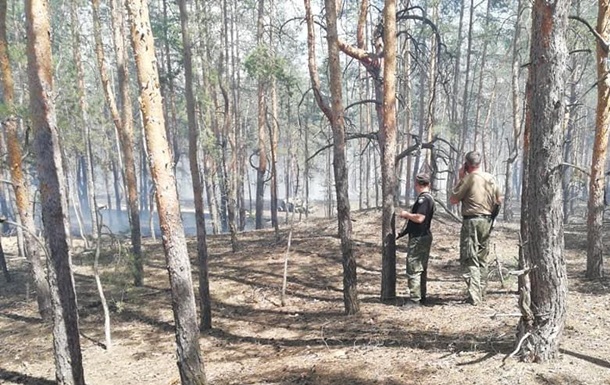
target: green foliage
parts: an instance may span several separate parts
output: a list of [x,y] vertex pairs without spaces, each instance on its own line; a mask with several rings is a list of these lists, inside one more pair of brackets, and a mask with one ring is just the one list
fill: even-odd
[[258,45],[246,58],[244,62],[244,67],[249,76],[256,78],[261,77],[267,80],[274,78],[276,79],[288,89],[292,89],[296,85],[297,81],[295,77],[291,75],[288,69],[288,65],[285,59],[275,55],[265,45]]

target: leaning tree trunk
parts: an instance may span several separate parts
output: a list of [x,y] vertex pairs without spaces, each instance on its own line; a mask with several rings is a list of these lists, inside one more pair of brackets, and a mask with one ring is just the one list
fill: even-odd
[[[587,278],[601,278],[603,274],[603,226],[605,167],[610,119],[610,77],[607,70],[608,52],[608,46],[603,47],[604,43],[597,41],[597,72],[598,76],[597,91],[596,127],[591,169],[588,208],[587,226],[588,230],[587,235],[587,265],[586,274]],[[610,36],[610,0],[599,0],[598,12],[597,31],[606,42]]]
[[[24,236],[25,240],[24,245],[25,255],[29,263],[36,291],[39,314],[43,320],[50,321],[52,316],[51,295],[44,268],[44,251],[38,243],[34,241],[33,236],[36,232],[30,201],[29,185],[23,171],[21,142],[18,135],[18,122],[12,115],[2,123],[6,136],[9,168],[15,199],[15,203],[21,223],[25,227]],[[0,0],[0,85],[3,97],[0,101],[4,102],[9,110],[9,114],[13,113],[14,86],[8,53],[8,43],[6,33],[6,22],[7,0]]]
[[550,3],[544,0],[536,0],[533,9],[533,15],[527,100],[530,111],[526,121],[530,141],[527,153],[528,168],[526,178],[529,185],[526,192],[526,204],[520,215],[528,222],[527,231],[522,231],[523,243],[522,259],[529,270],[525,272],[530,288],[520,285],[522,316],[519,325],[519,342],[523,359],[527,361],[544,362],[557,356],[566,318],[567,286],[567,274],[563,253],[564,245],[561,197],[563,123],[565,107],[565,84],[568,53],[565,38],[567,27],[567,14],[570,2],[566,0]]
[[155,186],[160,226],[163,236],[163,242],[172,295],[172,307],[174,315],[178,365],[182,384],[187,385],[207,384],[199,342],[199,333],[190,264],[181,215],[172,157],[166,132],[159,86],[158,71],[154,54],[155,49],[146,0],[127,0],[126,3],[130,19],[131,39],[136,60],[137,77],[140,88],[140,102],[150,163],[150,169]]
[[53,97],[51,42],[51,32],[47,1],[43,0],[26,1],[28,71],[31,125],[34,132],[43,226],[49,250],[48,277],[50,285],[54,320],[53,335],[57,384],[80,385],[85,384],[80,345],[77,307],[75,290],[71,271],[67,229],[67,210],[65,181]]

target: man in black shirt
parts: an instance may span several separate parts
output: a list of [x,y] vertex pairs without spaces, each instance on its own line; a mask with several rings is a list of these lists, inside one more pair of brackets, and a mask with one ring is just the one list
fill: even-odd
[[430,175],[421,173],[416,176],[415,190],[418,196],[410,212],[404,210],[400,210],[399,217],[409,220],[407,226],[399,237],[408,233],[409,237],[407,248],[407,255],[406,266],[410,299],[406,305],[418,305],[426,300],[427,269],[432,239],[432,235],[430,229],[432,219],[435,209],[435,203],[430,191]]

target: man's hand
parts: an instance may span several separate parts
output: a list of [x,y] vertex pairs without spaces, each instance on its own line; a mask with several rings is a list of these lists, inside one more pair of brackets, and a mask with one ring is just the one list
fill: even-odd
[[465,168],[465,164],[463,164],[460,168],[458,172],[458,175],[459,179],[463,179],[464,176],[468,173]]

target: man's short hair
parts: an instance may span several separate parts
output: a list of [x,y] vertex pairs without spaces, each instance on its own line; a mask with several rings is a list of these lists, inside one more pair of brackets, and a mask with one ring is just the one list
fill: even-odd
[[481,156],[480,152],[476,151],[471,151],[466,154],[465,159],[467,164],[472,167],[478,167],[481,163]]
[[421,185],[425,186],[430,184],[430,175],[426,173],[420,173],[416,175],[415,179],[418,184]]

